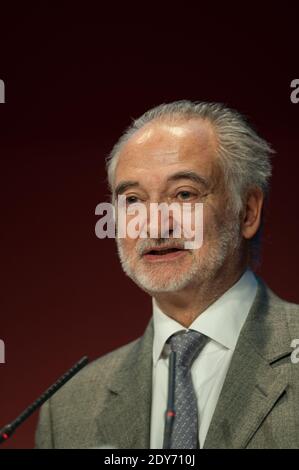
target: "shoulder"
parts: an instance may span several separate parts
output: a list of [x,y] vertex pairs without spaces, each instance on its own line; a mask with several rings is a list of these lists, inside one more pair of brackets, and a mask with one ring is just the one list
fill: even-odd
[[78,376],[78,380],[91,381],[96,380],[100,375],[102,379],[109,376],[115,370],[123,367],[131,356],[135,349],[137,349],[141,338],[138,338],[133,341],[114,350],[94,360],[82,370],[82,373]]
[[51,399],[52,407],[59,406],[59,407],[67,402],[72,402],[73,403],[83,398],[91,397],[95,394],[98,395],[104,392],[108,384],[112,381],[114,377],[118,375],[119,371],[126,367],[127,362],[134,352],[140,342],[140,338],[135,340],[104,355],[96,359],[86,366],[59,390]]
[[299,336],[299,304],[294,303],[282,298],[278,295],[261,279],[257,277],[259,288],[261,294],[260,299],[266,308],[268,312],[269,316],[269,322],[276,324],[287,323],[292,334],[292,335],[297,331]]
[[85,367],[60,389],[50,400],[52,408],[56,407],[69,406],[76,403],[82,404],[82,399],[87,402],[93,402],[100,397],[104,400],[110,390],[114,389],[116,383],[119,388],[124,383],[132,380],[136,366],[136,359],[141,360],[145,357],[146,362],[151,360],[151,353],[153,332],[152,321],[150,321],[143,335],[133,341],[106,354],[93,361]]
[[271,307],[277,310],[282,310],[291,316],[293,316],[296,318],[299,314],[299,304],[294,303],[282,298],[274,292],[273,291],[270,287],[266,285],[267,299]]

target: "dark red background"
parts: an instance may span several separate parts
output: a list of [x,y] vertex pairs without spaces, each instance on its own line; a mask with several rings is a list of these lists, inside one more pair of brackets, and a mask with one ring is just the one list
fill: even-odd
[[[299,149],[298,130],[299,106],[290,102],[290,81],[298,76],[297,12],[292,7],[255,9],[243,5],[237,10],[219,9],[216,2],[209,12],[202,5],[161,8],[148,3],[119,9],[117,2],[107,11],[89,2],[77,4],[64,2],[32,4],[1,6],[0,51],[0,77],[6,84],[6,104],[0,106],[1,198],[1,256],[0,337],[6,343],[6,364],[0,364],[0,426],[11,420],[85,353],[92,359],[127,342],[141,334],[151,314],[151,301],[124,276],[119,265],[113,240],[98,240],[94,233],[96,204],[108,199],[103,161],[116,139],[130,120],[154,105],[183,98],[224,102],[249,116],[259,131],[275,147],[273,186],[264,242],[263,264],[259,273],[279,295],[299,304],[298,281],[298,197]],[[3,447],[9,448],[32,447],[37,415],[29,419]]]

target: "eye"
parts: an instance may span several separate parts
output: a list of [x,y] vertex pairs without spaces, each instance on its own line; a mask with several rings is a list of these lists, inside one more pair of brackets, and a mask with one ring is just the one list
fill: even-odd
[[180,199],[180,200],[185,201],[189,200],[195,197],[196,195],[196,194],[190,191],[184,190],[179,192],[178,192],[176,196]]
[[126,202],[128,205],[136,203],[140,200],[139,199],[137,196],[132,195],[130,196],[126,196]]

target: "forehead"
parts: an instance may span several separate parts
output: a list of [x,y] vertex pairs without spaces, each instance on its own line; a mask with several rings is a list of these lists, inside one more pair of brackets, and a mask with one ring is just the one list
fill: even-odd
[[214,130],[209,122],[198,119],[192,119],[192,120],[173,123],[167,121],[149,123],[133,135],[121,150],[116,168],[115,177],[115,185],[124,179],[135,179],[142,182],[153,182],[158,183],[171,174],[175,172],[188,170],[199,171],[204,174],[207,178],[212,177],[216,170],[216,156],[217,142]]

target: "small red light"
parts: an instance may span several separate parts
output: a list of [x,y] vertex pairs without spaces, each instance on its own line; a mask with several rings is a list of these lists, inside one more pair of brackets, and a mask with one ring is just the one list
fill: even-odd
[[2,436],[4,439],[8,439],[9,436],[5,433],[3,433]]

